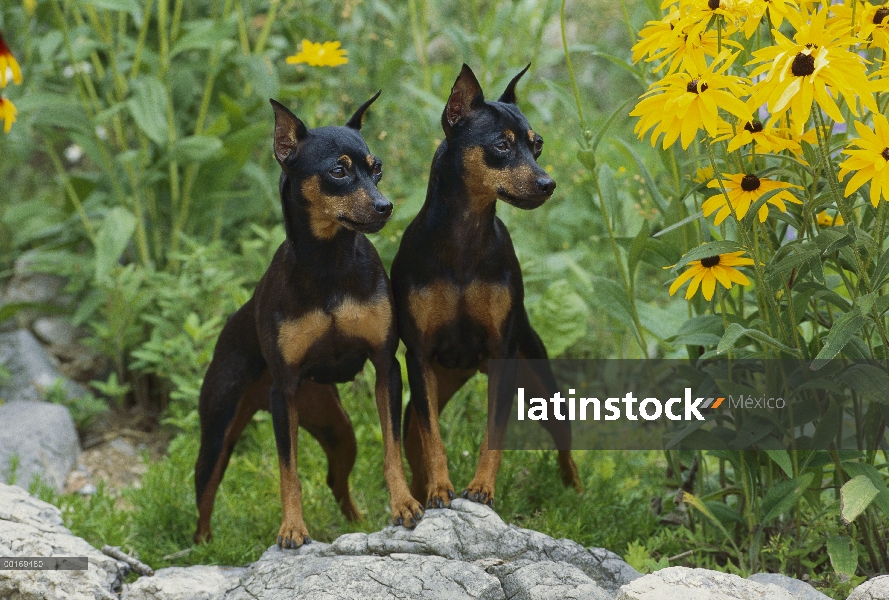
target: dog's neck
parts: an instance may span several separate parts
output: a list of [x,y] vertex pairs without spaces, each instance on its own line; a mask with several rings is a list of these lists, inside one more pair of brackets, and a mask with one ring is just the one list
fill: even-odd
[[450,148],[446,139],[437,150],[432,163],[426,200],[424,208],[429,218],[445,226],[441,230],[454,232],[466,237],[468,242],[474,239],[480,241],[494,230],[496,214],[496,198],[486,199],[481,202],[479,198],[473,197],[461,164],[462,156],[458,149]]

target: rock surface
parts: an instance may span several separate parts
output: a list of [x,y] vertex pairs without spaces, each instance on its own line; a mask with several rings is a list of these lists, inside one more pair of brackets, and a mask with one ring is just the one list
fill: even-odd
[[129,567],[101,553],[82,539],[74,536],[63,526],[60,509],[34,498],[18,487],[0,484],[0,557],[20,557],[87,556],[90,567],[85,571],[22,571],[0,570],[0,598],[12,600],[91,599],[111,600],[118,597],[112,591],[119,589]]
[[153,577],[141,577],[134,583],[126,586],[121,596],[121,600],[216,600],[237,586],[240,578],[246,572],[245,568],[210,566],[194,566],[186,568],[174,567],[157,570]]
[[692,569],[678,566],[660,570],[640,578],[622,587],[616,600],[794,600],[794,596],[786,590],[775,585],[754,582],[734,575],[701,569]]
[[798,600],[830,600],[830,598],[816,589],[806,582],[779,574],[773,573],[757,573],[749,576],[747,579],[759,583],[776,585],[790,592],[792,596]]
[[80,451],[79,440],[75,426],[68,409],[64,406],[43,402],[10,402],[0,406],[0,482],[8,482],[11,474],[13,457],[18,459],[15,484],[27,490],[35,477],[40,476],[43,481],[59,491],[64,487],[67,475],[76,464]]
[[847,600],[889,600],[889,575],[882,575],[868,581],[860,585],[851,593]]
[[0,334],[0,363],[10,372],[11,378],[0,387],[0,399],[6,402],[17,401],[39,401],[44,399],[47,391],[60,381],[62,388],[70,399],[80,397],[87,393],[83,387],[63,377],[56,367],[55,361],[28,330],[21,329]]

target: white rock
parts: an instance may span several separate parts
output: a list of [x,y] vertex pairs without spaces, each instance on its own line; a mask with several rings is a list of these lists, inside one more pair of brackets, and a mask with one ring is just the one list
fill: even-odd
[[817,590],[812,586],[806,582],[779,574],[771,573],[758,573],[749,576],[747,579],[758,583],[771,584],[776,585],[790,592],[795,599],[799,600],[830,600],[830,598]]
[[881,575],[858,586],[850,595],[847,600],[889,600],[889,575]]
[[244,568],[209,566],[193,566],[191,567],[172,567],[158,570],[152,577],[141,576],[135,583],[126,586],[121,596],[121,600],[215,600],[224,596],[226,592],[237,587],[240,577],[248,570]]
[[692,569],[678,566],[660,570],[640,578],[620,588],[616,600],[795,600],[790,592],[775,585],[757,583],[734,575],[703,569]]

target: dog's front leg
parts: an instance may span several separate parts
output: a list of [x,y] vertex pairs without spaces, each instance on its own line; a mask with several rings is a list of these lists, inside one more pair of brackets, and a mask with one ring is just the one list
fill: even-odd
[[411,396],[419,430],[427,477],[427,508],[441,508],[450,506],[450,501],[456,497],[453,486],[449,478],[445,448],[440,433],[439,424],[438,379],[429,359],[422,357],[420,353],[409,348],[406,356]]
[[297,448],[299,419],[294,391],[298,388],[299,380],[283,383],[277,380],[273,383],[270,393],[270,406],[278,455],[280,478],[280,489],[282,504],[282,522],[277,539],[278,545],[283,548],[297,548],[311,541],[303,518],[301,484],[297,471]]
[[517,363],[518,353],[517,348],[508,348],[502,353],[501,358],[511,359],[489,372],[489,395],[493,393],[494,402],[489,402],[487,426],[485,436],[481,446],[479,460],[474,478],[462,493],[462,497],[493,507],[497,473],[500,467],[503,443],[512,400],[516,390]]
[[407,482],[402,459],[401,442],[402,383],[400,365],[393,352],[381,349],[371,360],[376,371],[375,397],[381,425],[384,449],[384,475],[390,497],[390,506],[393,524],[413,528],[423,515],[422,505],[412,497]]

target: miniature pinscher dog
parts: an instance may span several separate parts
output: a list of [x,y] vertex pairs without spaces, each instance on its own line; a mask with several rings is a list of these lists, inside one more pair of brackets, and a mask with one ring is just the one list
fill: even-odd
[[[439,414],[453,394],[477,371],[487,372],[487,359],[546,359],[545,346],[531,326],[524,305],[524,291],[521,271],[508,230],[494,212],[497,198],[521,209],[536,209],[551,196],[557,184],[537,163],[544,142],[516,105],[515,86],[530,65],[513,78],[497,102],[487,102],[472,70],[464,63],[440,119],[446,136],[433,157],[425,204],[404,232],[391,272],[399,334],[405,345],[411,399],[405,414],[405,450],[412,473],[411,492],[428,507],[448,507],[455,494],[448,473],[446,453],[439,431]],[[496,402],[482,446],[474,479],[463,491],[462,497],[493,506],[496,478],[501,459],[500,445],[515,388],[508,383],[516,381],[514,367],[511,379],[508,369],[500,376],[492,371],[488,384],[495,392]],[[562,481],[567,485],[580,489],[576,466],[570,454],[570,426],[567,421],[544,421],[557,444]],[[544,367],[530,382],[538,389],[555,391],[555,380],[549,367]]]
[[371,153],[359,132],[366,109],[379,96],[379,92],[359,108],[345,125],[309,129],[282,104],[270,99],[275,114],[274,153],[282,169],[280,191],[286,237],[257,286],[252,298],[229,318],[220,335],[201,390],[199,404],[201,443],[195,470],[196,499],[199,513],[195,542],[211,539],[210,520],[216,493],[236,443],[253,414],[262,408],[271,412],[279,462],[282,522],[277,539],[279,547],[296,548],[311,540],[302,515],[301,485],[297,472],[297,427],[302,426],[320,443],[328,459],[327,482],[344,515],[350,520],[361,519],[349,492],[348,477],[356,458],[356,442],[351,423],[341,404],[335,383],[353,380],[369,358],[376,372],[375,393],[384,442],[384,475],[389,490],[392,522],[412,526],[422,517],[422,507],[410,494],[402,461],[400,440],[402,389],[400,365],[395,355],[398,343],[390,282],[377,252],[363,233],[378,232],[392,215],[392,204],[376,189],[382,175],[382,162]]

